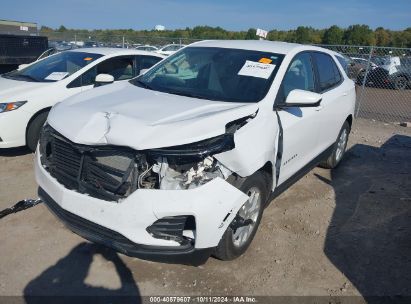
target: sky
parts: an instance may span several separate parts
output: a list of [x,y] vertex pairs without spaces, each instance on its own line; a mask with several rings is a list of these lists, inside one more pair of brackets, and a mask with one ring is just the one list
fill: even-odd
[[366,24],[373,28],[380,26],[394,30],[400,30],[411,26],[411,0],[304,0],[261,0],[257,1],[235,0],[101,0],[36,0],[0,0],[0,19],[35,22],[39,25],[45,25],[57,29],[61,24],[68,28],[81,29],[151,29],[158,24],[164,25],[168,29],[191,27],[198,25],[220,26],[228,30],[246,30],[250,28],[276,29],[283,30],[293,29],[299,26],[311,26],[315,28],[326,28],[334,24],[343,27],[353,24]]

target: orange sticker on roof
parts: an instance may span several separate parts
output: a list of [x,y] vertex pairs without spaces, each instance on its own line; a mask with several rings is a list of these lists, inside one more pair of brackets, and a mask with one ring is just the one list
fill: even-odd
[[258,61],[261,63],[265,64],[269,64],[273,61],[271,59],[267,58],[262,58]]
[[87,57],[82,60],[89,61],[94,59],[91,57]]

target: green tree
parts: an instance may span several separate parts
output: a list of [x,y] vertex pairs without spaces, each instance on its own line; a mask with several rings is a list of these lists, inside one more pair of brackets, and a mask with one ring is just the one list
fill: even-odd
[[338,45],[343,43],[344,33],[343,29],[335,25],[334,25],[324,31],[324,37],[323,35],[322,43],[332,45]]
[[247,32],[244,38],[244,39],[249,40],[255,40],[259,38],[256,35],[256,29],[252,28],[250,28]]
[[375,35],[376,45],[379,46],[388,46],[390,43],[390,34],[387,30],[382,27],[378,27],[375,31]]
[[375,45],[375,40],[374,33],[370,28],[368,25],[362,25],[356,24],[358,25],[353,25],[349,26],[344,35],[344,40],[345,44],[354,45]]
[[313,41],[313,39],[312,35],[313,29],[310,27],[299,26],[296,30],[295,33],[295,42],[305,44],[314,42]]
[[62,25],[56,30],[59,32],[63,32],[67,31],[67,28],[63,25]]

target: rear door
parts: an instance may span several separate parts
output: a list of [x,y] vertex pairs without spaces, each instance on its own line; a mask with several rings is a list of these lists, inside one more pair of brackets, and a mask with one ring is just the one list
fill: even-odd
[[[282,159],[278,184],[280,184],[296,173],[318,155],[319,151],[317,147],[319,130],[318,119],[319,114],[317,107],[288,107],[278,112],[283,131]],[[281,85],[275,102],[278,104],[284,103],[288,95],[292,90],[298,89],[316,92],[315,81],[315,74],[313,69],[311,56],[309,52],[303,52],[296,55],[291,62],[288,68]]]
[[349,100],[349,94],[351,94],[351,86],[348,82],[344,82],[344,78],[341,73],[334,59],[331,55],[320,52],[313,52],[312,54],[314,66],[316,72],[318,83],[317,88],[318,88],[317,92],[323,95],[320,107],[318,109],[318,117],[317,117],[320,128],[318,142],[318,146],[322,152],[334,143],[336,140],[343,123],[347,109],[352,104]]

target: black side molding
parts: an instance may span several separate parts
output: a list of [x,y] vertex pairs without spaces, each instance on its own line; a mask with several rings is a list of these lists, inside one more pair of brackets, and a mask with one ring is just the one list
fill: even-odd
[[335,144],[334,143],[330,146],[311,161],[306,165],[289,178],[277,187],[276,188],[271,194],[269,200],[269,202],[276,198],[291,186],[295,183],[302,177],[304,176],[315,167],[322,161],[330,155],[333,149]]

